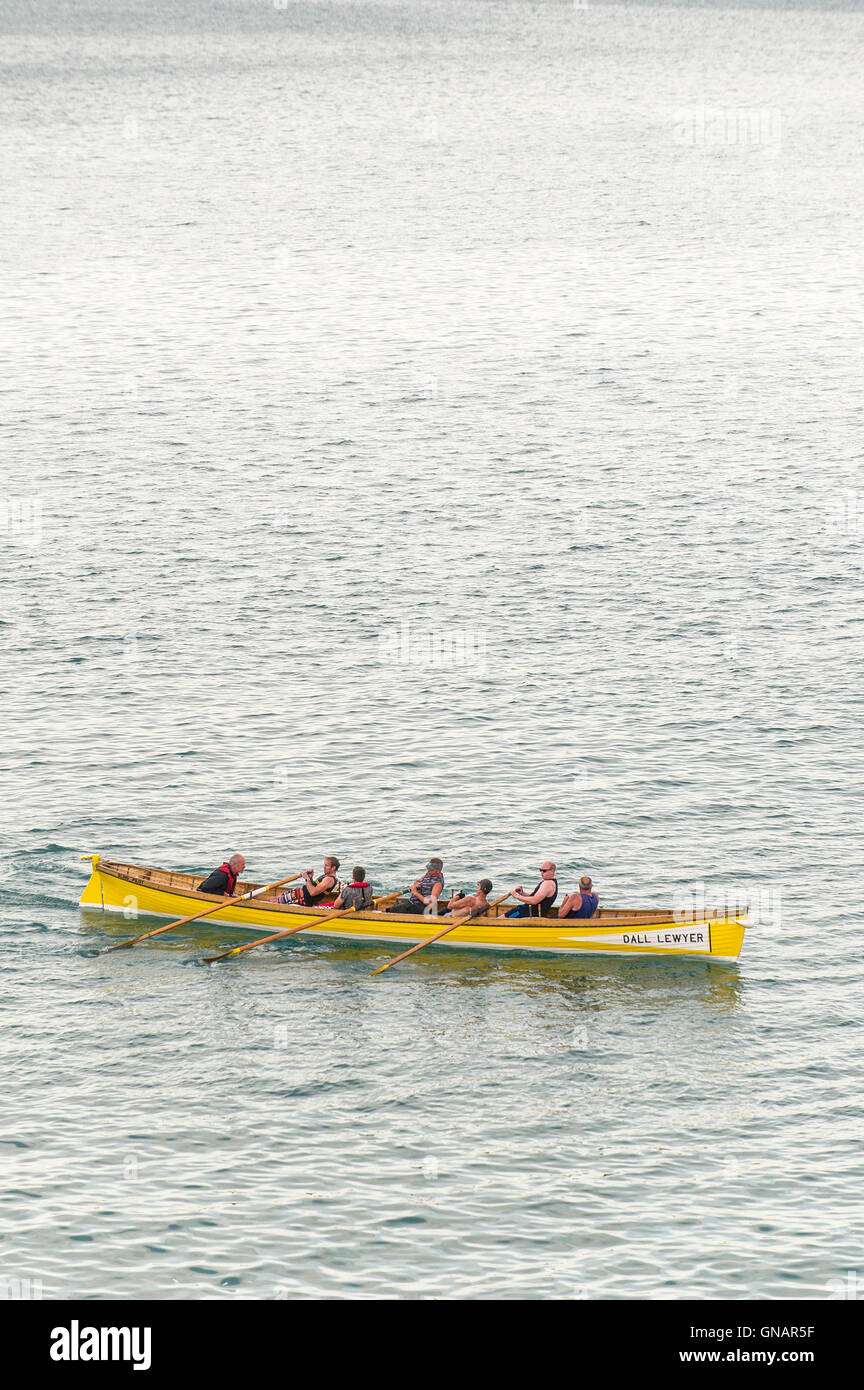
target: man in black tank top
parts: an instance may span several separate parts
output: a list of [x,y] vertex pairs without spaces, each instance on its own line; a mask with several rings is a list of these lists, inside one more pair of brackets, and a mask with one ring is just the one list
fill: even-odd
[[545,861],[540,869],[541,879],[532,894],[525,893],[521,884],[512,890],[512,895],[520,900],[521,906],[506,913],[507,918],[522,917],[543,917],[547,916],[557,896],[558,890],[557,879],[555,878],[556,866],[552,861]]
[[338,881],[337,874],[340,862],[337,857],[329,855],[324,858],[323,872],[318,878],[313,877],[313,869],[303,871],[304,882],[301,888],[287,891],[279,896],[277,902],[285,904],[299,904],[308,906],[322,905],[335,894]]

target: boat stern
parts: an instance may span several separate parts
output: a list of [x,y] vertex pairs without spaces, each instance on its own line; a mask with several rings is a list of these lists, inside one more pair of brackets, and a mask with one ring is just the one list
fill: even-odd
[[737,960],[741,951],[748,921],[746,912],[740,916],[729,917],[710,923],[711,955],[726,960]]

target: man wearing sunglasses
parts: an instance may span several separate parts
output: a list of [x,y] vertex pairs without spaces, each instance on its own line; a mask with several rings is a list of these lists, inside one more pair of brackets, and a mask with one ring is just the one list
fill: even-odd
[[532,894],[525,894],[521,884],[512,890],[512,895],[520,900],[520,906],[505,913],[508,918],[537,917],[548,916],[558,894],[558,885],[555,877],[556,865],[549,860],[540,867],[541,879]]

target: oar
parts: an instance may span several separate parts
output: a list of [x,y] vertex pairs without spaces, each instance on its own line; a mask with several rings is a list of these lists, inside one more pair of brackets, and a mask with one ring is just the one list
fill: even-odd
[[509,891],[498,899],[482,908],[478,909],[453,921],[441,931],[414,946],[370,973],[370,977],[379,974],[425,947],[435,942],[459,926],[477,916],[485,915],[490,909],[503,903],[510,895]]
[[[315,926],[321,922],[328,922],[355,911],[354,906],[329,913],[325,916],[317,917],[313,920],[243,945],[236,947],[217,956],[203,958],[204,963],[214,963],[242,953],[269,942],[286,937]],[[373,901],[370,907],[374,909],[381,903],[400,896],[400,893],[393,893]]]
[[133,939],[107,946],[100,954],[110,951],[132,946],[137,943],[154,937],[175,927],[194,921],[221,910],[228,906],[259,896],[293,881],[302,876],[302,873],[297,873],[287,878],[243,894],[239,897],[230,899],[228,903],[222,902],[211,906],[198,913],[179,919]]

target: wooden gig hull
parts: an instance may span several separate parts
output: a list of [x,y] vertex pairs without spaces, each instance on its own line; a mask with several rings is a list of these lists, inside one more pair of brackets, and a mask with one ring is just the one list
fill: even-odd
[[[442,948],[551,953],[562,955],[609,954],[664,956],[734,962],[739,956],[747,923],[746,911],[734,916],[709,914],[694,920],[676,921],[671,910],[659,908],[633,909],[601,909],[592,919],[506,919],[507,903],[488,916],[479,917],[454,929],[438,943]],[[424,940],[446,924],[448,919],[367,911],[351,913],[328,924],[325,909],[286,906],[264,897],[243,903],[224,897],[224,907],[202,919],[202,925],[230,924],[262,934],[310,923],[306,935],[358,941],[385,942],[404,947]],[[80,900],[81,907],[122,913],[132,921],[142,914],[179,919],[220,901],[219,897],[195,891],[201,876],[108,861],[92,854],[92,873]],[[262,886],[245,881],[237,885],[237,894]]]

